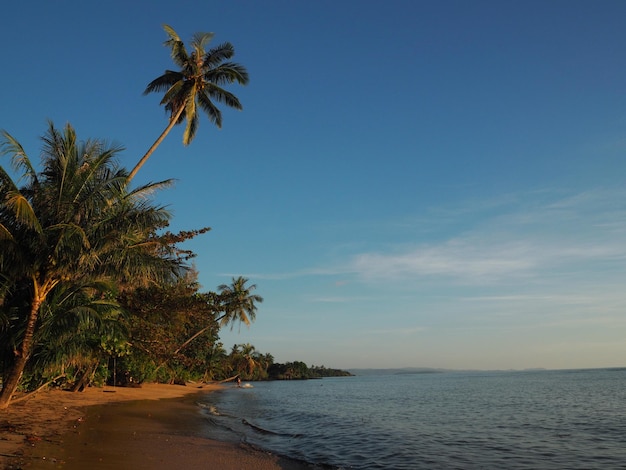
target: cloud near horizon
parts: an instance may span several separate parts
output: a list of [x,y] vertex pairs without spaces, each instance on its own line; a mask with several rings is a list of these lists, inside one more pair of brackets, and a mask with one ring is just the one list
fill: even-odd
[[[603,189],[562,196],[562,191],[536,191],[514,195],[505,195],[496,201],[475,201],[473,215],[469,206],[432,209],[432,225],[441,224],[438,214],[446,213],[445,220],[452,220],[454,213],[465,222],[462,229],[438,241],[388,244],[384,248],[347,255],[343,262],[286,273],[250,273],[245,276],[252,279],[285,280],[301,277],[341,276],[341,281],[335,281],[335,286],[339,287],[357,280],[365,282],[392,282],[430,279],[461,284],[495,284],[523,280],[540,280],[544,277],[563,274],[569,277],[592,271],[602,274],[617,271],[623,275],[622,263],[626,258],[626,207],[622,201],[626,201],[626,189]],[[420,217],[420,224],[429,225],[428,219]]]
[[394,281],[410,278],[447,278],[463,283],[490,283],[522,278],[536,278],[553,273],[600,272],[619,270],[626,255],[626,211],[620,201],[626,200],[624,191],[595,191],[580,194],[556,201],[550,201],[532,208],[518,207],[480,222],[463,233],[438,243],[423,244],[391,252],[381,250],[356,254],[344,269],[367,281]]

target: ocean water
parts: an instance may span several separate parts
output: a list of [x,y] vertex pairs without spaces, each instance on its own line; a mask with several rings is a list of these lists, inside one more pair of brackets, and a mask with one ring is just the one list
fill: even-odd
[[206,436],[215,439],[244,442],[266,450],[328,468],[355,469],[626,469],[626,369],[597,369],[591,370],[509,372],[457,372],[364,376],[303,381],[254,382],[252,388],[230,388],[203,396],[199,405],[206,422]]

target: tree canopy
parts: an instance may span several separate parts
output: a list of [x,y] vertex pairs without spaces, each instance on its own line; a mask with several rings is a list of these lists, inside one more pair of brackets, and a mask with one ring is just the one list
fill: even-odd
[[221,129],[222,123],[222,114],[216,102],[238,110],[244,109],[236,96],[223,87],[233,83],[245,85],[250,81],[246,67],[229,60],[236,54],[232,43],[226,42],[206,50],[214,35],[213,33],[195,33],[190,44],[192,52],[188,52],[183,42],[171,26],[163,25],[169,39],[163,44],[169,48],[172,60],[178,70],[167,70],[147,85],[143,95],[155,92],[164,92],[161,102],[169,116],[169,124],[130,173],[128,179],[132,179],[175,125],[187,122],[183,135],[183,145],[188,145],[194,140],[199,123],[199,110],[203,111],[214,125]]
[[[65,308],[56,308],[69,296],[78,296],[88,303],[124,285],[145,285],[163,282],[180,274],[185,268],[173,254],[170,247],[162,245],[154,235],[157,230],[167,225],[170,215],[164,208],[153,204],[149,195],[169,182],[155,183],[128,191],[126,171],[118,167],[116,158],[119,148],[109,147],[99,140],[79,141],[74,130],[69,124],[61,132],[51,122],[42,140],[41,171],[37,172],[33,163],[17,140],[6,132],[2,132],[1,150],[3,155],[9,155],[14,169],[22,172],[23,186],[19,188],[4,168],[0,167],[0,232],[4,241],[0,246],[0,287],[3,317],[8,319],[2,330],[3,360],[3,387],[0,393],[0,409],[8,405],[42,330],[41,313],[65,315]],[[94,310],[83,307],[80,312],[87,319]]]
[[[187,263],[196,255],[179,244],[211,230],[206,227],[173,233],[168,230],[171,214],[154,200],[155,194],[173,183],[169,180],[132,187],[130,181],[174,125],[187,122],[182,141],[187,146],[196,134],[200,110],[219,128],[223,120],[216,102],[240,110],[241,102],[223,86],[249,83],[246,68],[229,60],[235,55],[233,46],[226,42],[207,50],[213,33],[197,33],[192,37],[190,53],[174,30],[166,24],[167,45],[178,71],[167,70],[147,85],[145,93],[164,92],[161,102],[169,116],[169,125],[130,173],[117,163],[122,148],[98,139],[80,140],[70,123],[59,129],[50,121],[43,136],[40,162],[32,160],[17,139],[6,131],[0,131],[0,377],[0,409],[8,407],[17,390],[36,390],[43,384],[52,384],[78,391],[91,384],[133,385],[143,381],[184,382],[190,380],[221,380],[239,377],[248,380],[310,378],[321,374],[300,362],[276,364],[271,354],[258,352],[252,344],[237,344],[228,353],[219,339],[219,328],[243,324],[250,327],[264,298],[254,292],[257,286],[242,276],[232,278],[231,283],[218,286],[217,292],[201,292],[196,270]],[[3,161],[7,159],[18,180],[14,180]]]

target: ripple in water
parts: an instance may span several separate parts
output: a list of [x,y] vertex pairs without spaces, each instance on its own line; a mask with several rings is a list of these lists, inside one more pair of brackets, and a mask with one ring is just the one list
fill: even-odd
[[201,405],[207,420],[207,436],[221,440],[242,441],[284,455],[320,465],[349,469],[447,469],[510,468],[514,469],[593,468],[626,468],[626,369],[602,370],[471,373],[411,374],[257,383],[250,389],[229,389],[204,396]]

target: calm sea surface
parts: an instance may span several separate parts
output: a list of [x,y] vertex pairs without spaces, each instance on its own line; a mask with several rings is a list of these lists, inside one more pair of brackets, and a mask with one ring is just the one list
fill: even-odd
[[202,397],[201,410],[206,419],[206,436],[222,440],[242,441],[282,455],[333,468],[352,469],[599,469],[626,468],[626,369],[513,372],[459,372],[366,376],[303,381],[254,382],[250,389],[231,388]]

